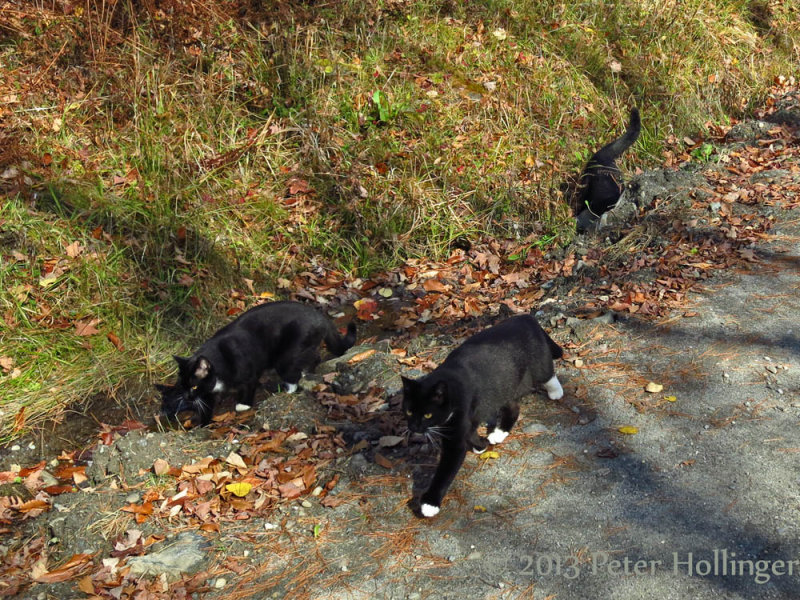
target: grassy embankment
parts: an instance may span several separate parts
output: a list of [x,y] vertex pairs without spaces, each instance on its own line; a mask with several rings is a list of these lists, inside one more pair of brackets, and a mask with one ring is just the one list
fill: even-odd
[[151,394],[146,385],[168,375],[172,352],[185,352],[221,323],[230,307],[243,306],[312,262],[362,276],[417,255],[444,256],[456,237],[550,235],[560,244],[570,238],[569,214],[555,190],[566,173],[577,171],[590,152],[623,128],[631,104],[642,108],[645,132],[623,162],[626,169],[658,163],[666,138],[701,131],[704,122],[744,114],[777,74],[789,75],[798,59],[798,1],[562,2],[532,0],[385,2],[332,1],[327,3],[138,1],[0,3],[0,225],[1,263],[0,441],[28,427],[70,405],[99,396],[133,399]]

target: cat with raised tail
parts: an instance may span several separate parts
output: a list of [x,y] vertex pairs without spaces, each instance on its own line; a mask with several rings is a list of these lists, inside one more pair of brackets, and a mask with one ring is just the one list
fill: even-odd
[[[542,384],[551,400],[563,397],[563,390],[554,371],[553,359],[563,357],[563,351],[541,327],[531,314],[513,317],[470,337],[451,353],[442,364],[429,374],[416,381],[403,377],[403,407],[410,432],[424,434],[435,444],[441,443],[441,456],[431,483],[420,499],[420,512],[425,517],[433,517],[439,512],[442,500],[461,466],[468,449],[480,454],[491,444],[499,444],[505,440],[519,416],[519,398],[533,391],[536,384]],[[488,435],[485,439],[476,432],[481,423],[487,424]]]
[[329,318],[313,307],[293,301],[278,301],[259,305],[247,311],[218,331],[189,358],[174,356],[179,368],[178,381],[174,386],[156,385],[162,394],[162,414],[172,417],[183,411],[194,411],[204,427],[210,422],[216,402],[221,394],[231,391],[238,392],[236,410],[247,410],[252,406],[260,375],[268,369],[274,368],[283,381],[283,388],[290,393],[294,392],[304,371],[313,370],[320,361],[320,345],[323,341],[330,352],[337,356],[341,355],[355,343],[356,335],[355,323],[348,324],[347,335],[342,336]]
[[622,173],[616,165],[616,160],[635,143],[641,133],[641,123],[638,108],[631,108],[629,125],[623,135],[603,147],[590,158],[583,170],[573,193],[572,202],[575,211],[578,231],[585,231],[606,212],[615,206],[623,190]]

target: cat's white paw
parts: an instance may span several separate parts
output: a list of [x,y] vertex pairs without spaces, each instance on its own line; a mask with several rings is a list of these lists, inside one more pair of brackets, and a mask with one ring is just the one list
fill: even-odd
[[424,503],[421,506],[421,512],[423,516],[428,518],[433,517],[439,513],[440,507]]
[[544,386],[547,392],[548,397],[552,400],[557,400],[562,398],[564,394],[563,389],[559,381],[555,375],[551,379],[544,383]]
[[503,431],[497,428],[487,436],[488,442],[494,445],[502,443],[506,439],[510,432]]
[[251,410],[252,406],[244,404],[238,402],[235,406],[235,411],[238,412],[243,412]]
[[486,448],[481,449],[473,448],[472,449],[473,453],[480,455],[486,451]]
[[298,388],[298,384],[294,383],[290,383],[284,382],[282,385],[284,389],[285,392],[290,394],[294,393],[297,389]]

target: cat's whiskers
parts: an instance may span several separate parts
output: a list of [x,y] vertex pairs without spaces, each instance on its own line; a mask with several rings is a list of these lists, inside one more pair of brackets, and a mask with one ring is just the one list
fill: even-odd
[[437,434],[429,429],[425,432],[425,436],[431,446],[436,449],[440,449],[441,445]]

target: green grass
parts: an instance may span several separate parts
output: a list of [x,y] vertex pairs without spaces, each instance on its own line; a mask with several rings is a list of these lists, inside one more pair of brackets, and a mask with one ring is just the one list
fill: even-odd
[[[150,383],[171,374],[170,354],[186,352],[217,327],[229,308],[241,305],[251,279],[257,296],[314,260],[362,277],[416,256],[446,257],[452,241],[462,237],[540,235],[556,245],[572,238],[570,214],[556,190],[566,175],[578,171],[592,151],[623,130],[632,104],[642,109],[643,135],[622,162],[626,170],[658,163],[668,136],[695,135],[707,121],[740,116],[761,99],[776,74],[789,75],[798,58],[798,1],[566,2],[524,0],[339,2],[320,4],[203,2],[166,14],[136,3],[82,5],[66,15],[33,2],[0,16],[0,61],[4,74],[0,90],[0,173],[13,166],[26,181],[0,180],[8,194],[0,213],[3,246],[0,270],[3,356],[12,358],[19,376],[0,375],[1,440],[14,436],[12,416],[25,406],[28,426],[74,402],[101,395],[124,399],[152,397]],[[74,323],[98,318],[97,335],[77,337]],[[78,257],[66,257],[66,247],[78,240],[85,250]],[[299,180],[308,192],[297,199],[288,192]],[[40,282],[54,264],[61,274],[53,281]],[[125,348],[118,351],[107,334],[118,336]]]

